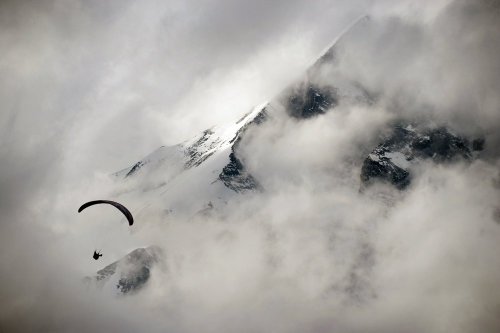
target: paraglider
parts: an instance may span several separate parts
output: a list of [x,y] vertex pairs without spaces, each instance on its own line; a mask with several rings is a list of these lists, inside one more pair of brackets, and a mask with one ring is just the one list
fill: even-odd
[[[131,213],[126,207],[119,203],[114,201],[108,200],[96,200],[94,201],[90,201],[84,204],[78,209],[78,213],[79,213],[88,207],[98,204],[108,204],[113,206],[119,210],[127,219],[130,226],[133,225],[134,220],[132,215]],[[93,258],[93,259],[97,260],[104,255],[100,254],[98,251],[94,251]]]
[[134,220],[132,215],[128,209],[126,207],[119,203],[114,201],[108,200],[96,200],[94,201],[90,201],[82,205],[78,210],[79,213],[88,207],[98,204],[109,204],[113,206],[119,210],[124,214],[127,219],[130,226],[133,225]]
[[98,260],[100,256],[101,258],[103,255],[95,251],[94,250],[93,259]]

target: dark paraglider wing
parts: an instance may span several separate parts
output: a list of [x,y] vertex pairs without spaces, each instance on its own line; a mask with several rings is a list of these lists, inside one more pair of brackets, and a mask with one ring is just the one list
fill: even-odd
[[126,207],[119,203],[114,201],[108,200],[96,200],[94,201],[90,201],[82,205],[78,210],[79,213],[88,207],[98,204],[109,204],[113,206],[119,210],[124,214],[127,219],[130,226],[133,225],[134,220],[132,215],[128,209]]

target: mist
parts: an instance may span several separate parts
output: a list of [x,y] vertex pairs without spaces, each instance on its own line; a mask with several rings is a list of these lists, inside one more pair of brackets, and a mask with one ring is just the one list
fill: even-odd
[[[496,1],[341,1],[256,1],[203,1],[195,5],[182,2],[76,1],[3,1],[0,5],[1,84],[0,145],[0,250],[0,331],[231,332],[499,332],[500,304],[498,252],[500,236],[499,99],[500,4]],[[253,106],[272,99],[303,73],[355,20],[368,14],[368,28],[354,29],[338,40],[335,62],[309,79],[328,86],[333,78],[360,83],[373,99],[370,103],[342,102],[324,115],[304,120],[289,117],[274,100],[270,108],[270,119],[243,137],[240,151],[248,169],[265,190],[235,195],[211,214],[158,214],[171,205],[161,196],[146,209],[143,194],[131,190],[135,183],[117,183],[112,174],[132,164],[161,145],[175,145],[214,125],[235,122]],[[360,192],[360,165],[390,124],[401,120],[448,128],[462,135],[485,138],[485,148],[475,160],[446,164],[422,162],[415,169],[411,186],[403,192],[381,183]],[[84,279],[137,247],[159,245],[164,252],[147,285],[137,293],[123,296],[109,295],[84,283]],[[137,221],[130,231],[111,208],[77,214],[79,205],[94,198],[117,198],[132,209]],[[193,179],[187,188],[171,194],[189,206],[196,189],[188,187],[203,180]],[[92,250],[105,246],[103,261],[91,261]]]

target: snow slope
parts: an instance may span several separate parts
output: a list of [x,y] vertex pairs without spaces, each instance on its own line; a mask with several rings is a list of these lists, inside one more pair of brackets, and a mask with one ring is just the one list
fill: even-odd
[[234,147],[248,127],[258,125],[257,119],[264,119],[267,105],[269,104],[265,103],[257,106],[235,123],[212,127],[199,135],[178,145],[170,146],[162,146],[133,165],[114,174],[117,181],[117,188],[116,193],[120,198],[134,197],[134,202],[141,202],[143,207],[134,207],[139,214],[156,210],[163,214],[181,214],[191,216],[210,207],[219,206],[236,192],[258,190],[258,185],[244,169],[244,164],[235,156]]

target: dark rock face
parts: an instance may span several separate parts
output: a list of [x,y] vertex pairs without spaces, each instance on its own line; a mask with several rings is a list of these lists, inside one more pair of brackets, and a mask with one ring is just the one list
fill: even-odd
[[260,190],[262,189],[260,185],[251,174],[247,172],[243,163],[237,156],[237,151],[241,141],[241,139],[245,132],[251,127],[260,125],[268,119],[268,116],[265,107],[253,120],[241,128],[234,140],[231,149],[232,150],[229,156],[230,161],[227,165],[223,167],[222,171],[219,175],[219,179],[223,182],[226,187],[236,192],[243,192],[251,190]]
[[127,293],[134,290],[141,288],[147,282],[150,277],[150,267],[143,266],[136,271],[132,274],[126,277],[122,277],[118,282],[117,287],[123,293]]
[[485,141],[484,138],[476,138],[478,139],[474,139],[472,143],[472,150],[475,151],[480,151],[484,150]]
[[390,158],[384,156],[388,151],[382,148],[374,150],[372,154],[380,157],[377,159],[369,157],[365,159],[361,171],[361,180],[364,185],[370,184],[375,179],[383,180],[392,184],[402,190],[410,184],[410,172],[396,165],[392,162]]
[[95,280],[99,282],[104,283],[114,275],[119,273],[120,276],[116,286],[117,289],[124,294],[138,290],[146,284],[150,277],[152,267],[156,264],[158,264],[162,255],[162,250],[158,247],[153,246],[146,248],[139,248],[131,252],[123,258],[109,265],[98,271]]
[[322,87],[308,83],[302,83],[285,92],[284,103],[288,113],[293,117],[298,118],[308,118],[325,113],[329,109],[337,105],[337,99],[335,91],[333,88]]
[[223,169],[219,175],[219,179],[223,182],[225,186],[232,190],[236,192],[242,192],[250,190],[255,190],[260,188],[260,186],[253,176],[246,171],[244,166],[242,162],[237,158],[233,147],[233,151],[229,154],[230,161]]
[[424,132],[424,136],[419,136],[412,142],[412,146],[415,156],[426,158],[432,158],[434,161],[441,162],[449,161],[456,158],[471,159],[471,153],[468,140],[450,133],[446,128],[440,128],[438,129]]
[[410,168],[412,163],[419,160],[430,159],[437,163],[449,162],[460,159],[469,161],[472,157],[470,144],[467,139],[451,133],[445,128],[427,129],[422,131],[418,131],[409,126],[398,125],[394,127],[392,134],[374,149],[364,161],[360,176],[363,187],[377,180],[389,183],[400,189],[406,188],[411,183],[411,175]]
[[130,176],[136,173],[145,163],[146,162],[140,161],[136,163],[125,176],[125,178]]

